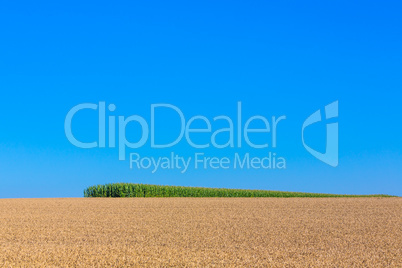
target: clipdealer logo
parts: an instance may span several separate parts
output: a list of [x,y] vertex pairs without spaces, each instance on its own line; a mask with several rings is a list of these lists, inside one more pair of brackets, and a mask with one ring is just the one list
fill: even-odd
[[[191,165],[196,169],[286,169],[286,159],[269,150],[277,148],[278,144],[278,127],[287,119],[285,115],[268,117],[257,115],[247,118],[243,118],[241,101],[237,103],[236,119],[226,115],[219,115],[213,118],[209,118],[203,115],[199,115],[187,118],[179,107],[171,104],[150,104],[150,118],[149,122],[142,116],[136,114],[127,117],[114,115],[117,107],[113,104],[106,105],[106,101],[97,103],[83,103],[75,106],[67,113],[64,124],[65,134],[71,144],[81,149],[102,148],[117,148],[119,161],[125,161],[128,153],[131,169],[148,169],[154,173],[161,169],[178,169],[183,173],[187,172]],[[146,147],[152,149],[172,149],[183,141],[196,151],[209,148],[222,149],[232,148],[239,149],[246,146],[254,151],[263,149],[265,157],[255,157],[249,152],[242,155],[236,153],[231,157],[207,156],[203,153],[198,152],[190,157],[181,156],[173,151],[169,154],[161,157],[149,156],[142,156],[138,153],[138,149]],[[327,142],[327,152],[323,154],[316,151],[306,145],[304,138],[304,129],[311,125],[320,121],[322,116],[318,110],[304,122],[302,129],[302,142],[307,151],[320,160],[334,167],[337,165],[337,125],[331,124],[327,126],[328,135]],[[73,135],[72,122],[84,110],[91,110],[98,113],[98,140],[90,142],[82,142]],[[173,140],[162,142],[156,140],[156,133],[164,130],[156,125],[156,114],[168,111],[175,115],[174,121],[180,125],[179,133]],[[140,128],[139,139],[135,141],[127,133],[127,127],[132,124]],[[327,119],[337,116],[337,102],[326,107]],[[201,144],[194,139],[195,134],[209,135],[209,142]],[[257,134],[261,137],[258,141],[251,139]],[[261,124],[259,128],[251,127],[257,123]],[[193,127],[201,123],[204,127]],[[217,127],[222,125],[226,127]]]
[[[337,167],[339,163],[339,141],[338,126],[338,122],[327,123],[326,126],[327,133],[326,140],[326,152],[322,153],[311,148],[305,143],[304,132],[307,127],[320,122],[323,120],[321,110],[317,110],[304,121],[302,128],[302,139],[303,145],[307,151],[319,160],[333,167]],[[324,110],[325,118],[327,120],[338,118],[338,101],[336,101],[326,106]]]

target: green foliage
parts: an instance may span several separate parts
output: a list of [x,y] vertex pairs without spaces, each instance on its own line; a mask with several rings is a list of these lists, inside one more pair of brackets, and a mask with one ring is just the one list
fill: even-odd
[[195,197],[283,197],[287,198],[292,197],[387,197],[387,195],[347,195],[325,194],[304,193],[294,192],[266,191],[268,190],[244,190],[234,189],[212,188],[191,187],[171,186],[147,185],[143,184],[123,183],[113,183],[115,184],[98,185],[89,187],[84,190],[84,197],[110,197],[114,198],[121,197]]

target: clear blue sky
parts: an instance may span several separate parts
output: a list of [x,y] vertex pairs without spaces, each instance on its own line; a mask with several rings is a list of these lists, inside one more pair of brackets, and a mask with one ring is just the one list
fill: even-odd
[[[137,182],[157,184],[356,194],[385,193],[402,196],[402,92],[402,4],[398,1],[277,1],[131,1],[3,1],[0,5],[0,94],[0,198],[19,197],[80,197],[84,188],[90,185],[111,182]],[[67,140],[64,130],[64,121],[69,109],[80,103],[99,103],[116,104],[117,109],[112,115],[120,116],[140,115],[149,120],[150,105],[156,103],[170,103],[180,108],[186,116],[203,115],[209,118],[224,114],[234,117],[238,100],[242,102],[244,116],[263,115],[267,117],[285,115],[286,119],[278,130],[278,147],[272,150],[287,159],[287,170],[191,170],[184,174],[174,170],[152,173],[148,170],[130,170],[128,162],[119,161],[117,149],[78,149]],[[339,166],[334,168],[317,160],[304,149],[301,140],[301,125],[310,114],[339,99]],[[74,132],[81,140],[92,141],[97,138],[97,112],[85,111],[74,122]],[[149,143],[142,148],[128,151],[150,156],[164,156],[172,151],[181,155],[190,155],[199,152],[183,142],[173,149],[151,149]],[[239,149],[205,149],[205,154],[230,157],[236,151],[263,156],[265,151],[246,147]],[[323,149],[325,140],[325,124],[320,124],[309,132],[309,145]],[[175,135],[176,127],[168,124],[168,113],[159,118],[163,131],[157,134],[165,138]],[[137,132],[134,125],[127,133],[133,141]]]

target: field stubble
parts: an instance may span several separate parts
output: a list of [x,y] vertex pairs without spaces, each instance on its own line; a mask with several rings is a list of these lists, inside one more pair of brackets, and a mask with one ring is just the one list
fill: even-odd
[[75,267],[103,267],[107,266],[120,267],[134,266],[143,267],[199,266],[284,267],[402,267],[402,203],[400,198],[251,198],[141,198],[109,199],[28,199],[0,200],[0,266]]

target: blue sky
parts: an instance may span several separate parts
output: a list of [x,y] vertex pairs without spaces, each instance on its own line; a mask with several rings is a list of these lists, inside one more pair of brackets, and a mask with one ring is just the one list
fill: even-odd
[[[0,197],[80,197],[85,186],[110,182],[136,182],[158,184],[355,194],[385,194],[402,195],[402,113],[400,107],[402,83],[402,5],[397,1],[305,1],[295,2],[247,1],[150,1],[146,2],[118,1],[111,2],[87,1],[3,1],[0,5],[0,87],[2,99],[0,110]],[[81,103],[97,103],[116,104],[116,111],[107,115],[122,116],[140,115],[149,121],[151,104],[169,103],[179,107],[188,118],[199,114],[211,119],[220,115],[236,116],[237,103],[241,100],[244,118],[255,115],[288,117],[278,129],[278,146],[267,151],[248,147],[219,149],[209,148],[202,152],[212,156],[229,157],[237,152],[263,156],[270,151],[286,157],[286,170],[191,170],[183,175],[175,169],[152,173],[148,170],[131,170],[127,161],[118,161],[118,149],[82,149],[74,147],[65,136],[64,121],[69,109]],[[301,128],[305,119],[315,111],[339,100],[339,166],[334,168],[316,159],[304,149],[301,139]],[[74,118],[74,132],[81,140],[92,141],[97,138],[97,113],[85,110]],[[183,142],[170,149],[151,149],[148,143],[140,149],[127,151],[150,156],[163,156],[173,152],[189,156],[199,151]],[[321,152],[325,146],[325,122],[309,129],[307,142]],[[168,112],[158,116],[160,126],[159,137],[173,137],[179,128]],[[126,136],[134,140],[138,135],[138,125],[127,130]],[[209,137],[200,135],[196,139],[203,141]]]

